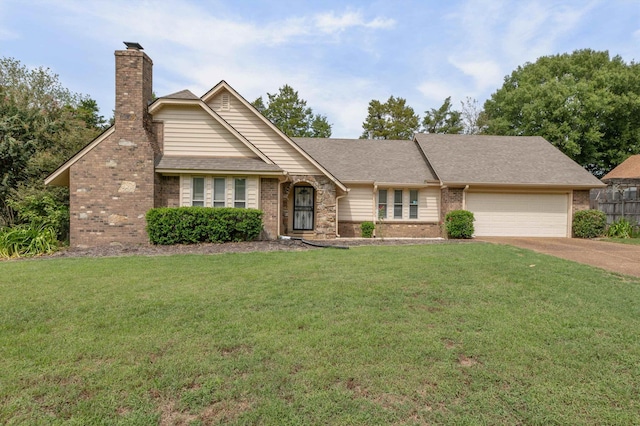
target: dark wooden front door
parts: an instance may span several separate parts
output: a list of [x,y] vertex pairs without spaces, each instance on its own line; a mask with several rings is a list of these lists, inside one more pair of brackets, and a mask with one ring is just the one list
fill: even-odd
[[293,230],[314,230],[314,188],[306,186],[294,187],[294,211]]

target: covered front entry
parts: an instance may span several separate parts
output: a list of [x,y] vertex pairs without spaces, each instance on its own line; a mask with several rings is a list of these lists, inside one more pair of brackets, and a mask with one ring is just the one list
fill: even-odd
[[466,194],[466,209],[474,213],[475,220],[474,225],[476,236],[521,236],[544,237],[569,237],[569,196],[565,193],[513,193],[471,192]]
[[314,188],[310,186],[296,186],[294,189],[293,223],[293,231],[308,231],[314,229],[314,212],[315,208],[314,197],[315,199]]

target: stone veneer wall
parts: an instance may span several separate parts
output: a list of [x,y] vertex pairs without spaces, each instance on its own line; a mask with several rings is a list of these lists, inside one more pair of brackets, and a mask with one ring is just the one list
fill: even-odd
[[[290,175],[290,181],[283,184],[282,199],[282,213],[283,221],[281,230],[283,234],[288,235],[293,233],[293,187],[297,185],[306,184],[314,187],[315,191],[315,210],[314,214],[315,226],[313,233],[310,237],[318,239],[332,239],[336,237],[336,184],[324,175]],[[305,235],[310,232],[304,232]]]
[[70,221],[71,226],[70,241],[72,246],[91,246],[128,243],[143,244],[148,243],[145,215],[155,204],[154,182],[156,178],[154,171],[154,158],[159,148],[154,139],[151,118],[147,110],[147,106],[152,97],[152,60],[140,50],[115,51],[116,65],[116,100],[114,133],[97,145],[70,167]]
[[263,224],[264,226],[261,238],[266,239],[276,239],[278,236],[278,190],[279,180],[276,178],[262,178],[260,181],[260,208],[263,212]]
[[[376,223],[375,234],[376,238],[437,238],[442,236],[441,228],[440,224],[431,222],[415,222],[403,221],[401,222],[381,222]],[[340,237],[350,238],[355,237],[361,237],[361,222],[340,221],[338,226]]]

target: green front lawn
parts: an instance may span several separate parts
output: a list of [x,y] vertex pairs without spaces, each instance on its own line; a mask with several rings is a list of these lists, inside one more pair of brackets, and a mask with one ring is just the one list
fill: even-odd
[[0,424],[275,424],[401,424],[639,424],[640,420],[640,281],[509,246],[482,244],[429,245],[200,256],[58,259],[0,263]]

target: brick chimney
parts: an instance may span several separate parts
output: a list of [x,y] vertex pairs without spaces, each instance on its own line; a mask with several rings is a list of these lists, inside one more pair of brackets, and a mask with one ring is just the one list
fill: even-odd
[[144,53],[141,45],[133,42],[124,42],[128,49],[115,52],[116,64],[115,82],[116,92],[115,119],[116,128],[122,129],[129,128],[144,128],[147,132],[151,132],[151,122],[147,108],[152,99],[152,68],[153,64],[150,58]]
[[93,246],[115,244],[148,244],[145,215],[148,210],[154,207],[155,179],[154,159],[157,145],[148,108],[152,95],[152,62],[138,43],[125,43],[128,49],[115,52],[116,96],[114,131],[70,167],[70,192],[71,246]]

